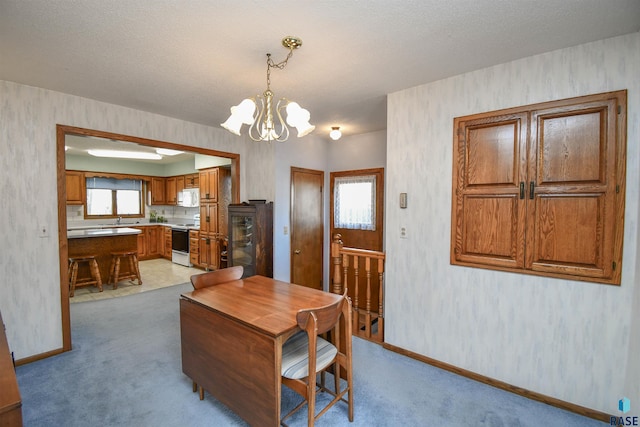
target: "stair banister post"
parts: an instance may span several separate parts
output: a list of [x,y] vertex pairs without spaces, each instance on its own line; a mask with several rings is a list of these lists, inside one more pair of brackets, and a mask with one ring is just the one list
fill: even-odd
[[332,292],[338,294],[343,294],[342,285],[342,280],[341,267],[342,261],[341,250],[343,246],[343,243],[341,239],[341,234],[336,234],[333,236],[333,240],[331,244],[331,256],[333,263],[333,283]]

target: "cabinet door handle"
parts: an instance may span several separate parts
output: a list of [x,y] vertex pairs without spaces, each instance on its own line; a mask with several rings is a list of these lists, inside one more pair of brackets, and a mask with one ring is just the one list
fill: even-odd
[[519,197],[520,199],[524,199],[525,195],[524,194],[525,189],[524,188],[524,182],[521,181],[519,185]]
[[302,252],[298,249],[296,249],[294,252],[294,254],[298,255]]
[[530,181],[529,190],[529,199],[534,199],[534,193],[535,185],[534,181]]

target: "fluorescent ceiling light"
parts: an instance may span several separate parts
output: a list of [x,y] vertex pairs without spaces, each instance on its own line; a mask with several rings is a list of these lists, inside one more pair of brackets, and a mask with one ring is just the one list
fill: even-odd
[[156,151],[158,154],[163,155],[172,156],[184,153],[183,151],[169,149],[163,148],[157,148]]
[[88,153],[93,156],[100,157],[118,158],[133,159],[137,159],[158,160],[163,159],[161,155],[155,153],[141,152],[126,151],[108,150],[88,150]]

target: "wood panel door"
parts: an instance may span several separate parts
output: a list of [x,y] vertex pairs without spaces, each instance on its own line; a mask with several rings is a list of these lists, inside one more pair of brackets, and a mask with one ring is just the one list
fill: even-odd
[[534,205],[529,211],[532,217],[528,221],[526,267],[535,271],[605,278],[612,278],[615,259],[613,252],[618,210],[616,206],[616,169],[617,155],[616,134],[617,126],[616,97],[573,105],[545,108],[532,111],[531,139],[537,162],[529,162],[529,182],[530,200]]
[[296,284],[318,289],[323,289],[323,247],[324,235],[323,212],[323,194],[324,172],[320,171],[291,167],[291,282]]

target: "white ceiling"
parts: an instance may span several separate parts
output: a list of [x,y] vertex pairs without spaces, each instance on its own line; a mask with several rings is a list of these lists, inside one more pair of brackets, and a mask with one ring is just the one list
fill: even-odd
[[281,46],[281,39],[291,34],[304,40],[284,70],[272,70],[271,87],[276,96],[295,100],[310,111],[316,134],[326,136],[331,126],[341,126],[345,136],[386,129],[386,94],[396,91],[519,58],[640,30],[640,0],[296,0],[261,1],[257,0],[55,0],[0,0],[0,79],[53,90],[217,127],[229,114],[229,107],[266,89],[266,53],[272,53],[274,61],[284,60],[288,51]]

